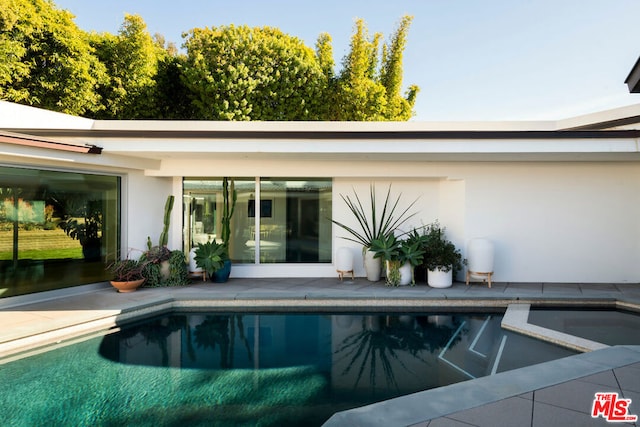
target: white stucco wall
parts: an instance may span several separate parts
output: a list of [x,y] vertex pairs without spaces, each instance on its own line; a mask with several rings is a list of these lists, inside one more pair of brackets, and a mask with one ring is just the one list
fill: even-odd
[[496,244],[495,280],[524,282],[640,282],[640,228],[638,222],[640,207],[637,199],[640,189],[640,165],[633,163],[519,163],[503,164],[498,163],[490,165],[466,165],[465,238],[488,235]]
[[[130,171],[123,176],[122,203],[122,252],[130,251],[132,257],[137,258],[146,248],[147,237],[151,238],[152,244],[157,246],[163,227],[164,208],[167,196],[174,192],[173,178],[159,178],[145,176],[141,171]],[[177,195],[172,212],[172,219],[169,237],[170,241],[169,248],[174,249],[181,249],[181,195]]]
[[[636,201],[640,190],[640,164],[633,162],[377,162],[306,162],[303,175],[300,162],[271,161],[261,166],[284,176],[328,176],[333,176],[333,219],[356,226],[356,222],[339,195],[352,195],[356,191],[364,204],[368,203],[370,182],[376,183],[378,202],[383,203],[388,185],[392,183],[392,199],[402,192],[401,204],[407,205],[417,198],[415,209],[418,213],[404,228],[429,223],[437,219],[446,227],[448,236],[465,254],[467,241],[475,237],[488,237],[495,243],[495,281],[512,282],[574,282],[593,283],[616,282],[640,282],[640,204]],[[333,265],[264,265],[234,268],[234,277],[335,276]],[[350,247],[356,256],[356,276],[364,276],[364,270],[359,260],[360,246],[341,238],[347,234],[337,226],[333,229],[334,253],[340,247]],[[251,176],[240,164],[235,169],[235,176]],[[176,163],[168,165],[172,170],[181,170],[181,165]],[[177,201],[182,196],[175,193]]]

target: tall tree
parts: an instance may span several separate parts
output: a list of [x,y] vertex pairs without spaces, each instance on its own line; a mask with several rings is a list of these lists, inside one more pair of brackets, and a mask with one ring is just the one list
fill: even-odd
[[114,35],[108,33],[98,34],[92,34],[92,44],[95,48],[97,56],[106,67],[109,80],[98,89],[105,109],[95,116],[101,118],[129,119],[146,118],[156,118],[158,114],[155,103],[156,85],[156,77],[158,69],[158,61],[168,54],[161,44],[161,38],[157,43],[147,31],[146,25],[140,16],[126,14],[119,33]]
[[403,77],[403,55],[406,44],[408,30],[413,18],[410,16],[404,16],[401,20],[397,30],[392,37],[389,45],[383,45],[382,64],[380,72],[380,82],[385,88],[387,99],[387,107],[386,118],[392,120],[408,120],[413,114],[413,108],[419,88],[415,85],[409,87],[404,98],[400,95]]
[[380,50],[381,33],[376,33],[370,38],[364,20],[356,19],[355,30],[351,40],[350,50],[343,60],[343,67],[337,78],[335,93],[336,102],[332,104],[330,119],[334,120],[379,121],[397,121],[408,120],[413,114],[413,108],[418,90],[418,86],[410,86],[405,98],[400,95],[403,69],[402,61],[408,30],[413,17],[405,16],[401,21],[389,44],[384,44]]
[[0,73],[0,99],[16,102],[71,114],[80,115],[100,108],[100,98],[94,89],[105,78],[105,69],[93,54],[93,50],[88,41],[87,35],[76,26],[70,13],[64,10],[57,10],[51,1],[44,0],[0,0]]
[[198,118],[220,120],[320,120],[321,95],[327,79],[313,51],[297,38],[284,34],[280,30],[268,27],[231,26],[226,26],[191,30],[184,44],[187,50],[187,59],[184,70],[184,81],[187,88],[191,91],[193,106]]

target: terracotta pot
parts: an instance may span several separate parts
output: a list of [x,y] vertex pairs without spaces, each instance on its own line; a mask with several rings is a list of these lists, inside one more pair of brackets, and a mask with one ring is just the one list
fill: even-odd
[[111,281],[112,286],[116,288],[119,292],[124,293],[136,291],[138,287],[139,287],[144,283],[146,279],[145,278],[133,281],[120,282],[116,281]]

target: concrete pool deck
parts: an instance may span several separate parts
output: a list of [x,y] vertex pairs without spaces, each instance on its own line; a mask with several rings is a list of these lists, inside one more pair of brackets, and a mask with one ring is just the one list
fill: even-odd
[[[102,284],[0,300],[0,358],[27,352],[32,348],[64,341],[75,336],[101,331],[135,318],[167,310],[211,307],[259,310],[365,310],[412,311],[456,308],[491,307],[506,308],[511,304],[610,307],[639,309],[640,305],[640,284],[614,284],[494,283],[491,289],[477,282],[468,287],[459,282],[449,289],[434,289],[423,285],[393,288],[361,278],[350,280],[302,278],[280,279],[232,279],[224,285],[194,281],[193,285],[177,288],[144,288],[134,293],[118,294],[107,284]],[[418,393],[335,414],[325,425],[332,426],[419,426],[423,427],[458,426],[562,426],[609,425],[604,418],[590,418],[595,392],[616,392],[621,397],[632,400],[627,413],[640,416],[640,346],[617,346]]]

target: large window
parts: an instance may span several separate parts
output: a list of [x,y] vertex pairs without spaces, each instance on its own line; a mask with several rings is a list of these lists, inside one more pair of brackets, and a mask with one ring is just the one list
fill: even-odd
[[0,296],[5,297],[108,280],[104,265],[118,255],[120,236],[119,227],[120,177],[112,176],[6,167],[0,167]]
[[[331,181],[326,179],[250,178],[233,178],[233,185],[237,194],[237,202],[231,225],[230,255],[234,262],[250,263],[295,263],[320,263],[331,262]],[[185,252],[195,245],[214,239],[220,242],[222,190],[222,178],[184,178],[185,228]]]

